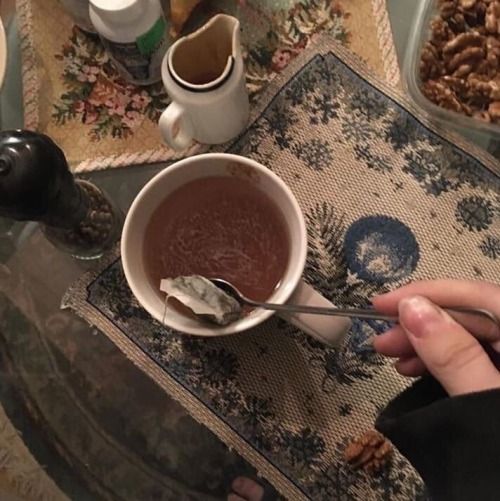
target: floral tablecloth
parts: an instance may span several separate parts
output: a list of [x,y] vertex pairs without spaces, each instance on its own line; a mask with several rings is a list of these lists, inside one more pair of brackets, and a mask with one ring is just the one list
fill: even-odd
[[[139,88],[125,82],[119,78],[99,40],[75,28],[57,0],[17,0],[22,45],[25,127],[46,133],[61,146],[76,172],[168,160],[175,153],[162,144],[157,126],[158,118],[168,103],[168,98],[161,84]],[[384,0],[359,0],[352,2],[341,0],[251,0],[242,3],[231,0],[212,0],[202,4],[198,17],[204,20],[215,12],[224,11],[238,16],[242,24],[248,85],[255,104],[262,89],[321,32],[327,32],[359,54],[374,71],[396,83],[399,76]],[[195,145],[185,155],[200,150]]]
[[[366,305],[372,295],[393,289],[410,280],[442,277],[480,279],[500,283],[500,179],[497,161],[441,130],[433,130],[424,117],[403,97],[371,75],[365,66],[329,38],[322,38],[317,45],[299,56],[271,85],[254,110],[253,121],[245,134],[225,150],[261,161],[283,179],[296,195],[307,220],[309,249],[304,278],[332,302],[341,305]],[[104,332],[141,370],[254,466],[287,497],[294,500],[311,499],[413,500],[425,498],[421,480],[405,459],[397,455],[375,476],[347,466],[342,453],[348,441],[372,426],[380,409],[410,382],[394,371],[391,361],[376,355],[367,340],[388,328],[385,322],[355,320],[342,348],[326,348],[283,321],[273,319],[250,332],[220,338],[204,339],[178,334],[155,322],[137,303],[128,288],[117,252],[98,270],[83,277],[67,293],[63,302]]]

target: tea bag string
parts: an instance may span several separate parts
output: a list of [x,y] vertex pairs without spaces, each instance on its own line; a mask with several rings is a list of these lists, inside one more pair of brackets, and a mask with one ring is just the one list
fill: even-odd
[[165,327],[166,323],[166,319],[168,308],[168,304],[169,296],[167,293],[165,296],[164,305],[164,309],[163,314],[162,323]]

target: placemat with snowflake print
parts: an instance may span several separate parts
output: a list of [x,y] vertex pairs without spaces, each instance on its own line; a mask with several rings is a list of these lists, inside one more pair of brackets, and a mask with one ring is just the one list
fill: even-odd
[[[456,138],[434,130],[407,101],[384,84],[371,78],[366,67],[329,38],[322,39],[316,49],[307,50],[271,85],[247,132],[228,148],[229,152],[246,155],[268,166],[290,186],[302,207],[308,225],[309,249],[305,278],[336,305],[367,305],[371,296],[413,280],[437,277],[478,278],[495,282],[500,280],[500,178],[493,159],[463,144]],[[342,349],[327,349],[283,321],[274,319],[250,332],[218,339],[198,339],[166,330],[138,306],[126,284],[118,254],[114,254],[97,272],[84,276],[67,294],[63,303],[104,331],[131,359],[218,436],[256,466],[289,499],[415,499],[422,495],[422,484],[414,471],[399,454],[376,476],[348,468],[342,455],[348,441],[371,427],[380,409],[409,383],[395,372],[391,362],[373,353],[368,339],[387,328],[382,322],[355,321]]]
[[[71,20],[62,9],[58,0],[17,0],[23,62],[25,127],[48,134],[62,147],[76,172],[163,161],[177,156],[161,142],[157,124],[160,115],[169,102],[162,84],[139,88],[128,84],[119,78],[97,38],[93,38],[74,28]],[[384,0],[359,0],[352,2],[340,0],[251,0],[244,2],[233,0],[205,0],[197,17],[203,19],[220,10],[236,15],[241,19],[249,89],[255,100],[274,75],[279,72],[321,32],[329,32],[359,54],[379,74],[397,82],[399,73]],[[194,145],[186,154],[200,151],[202,147]]]

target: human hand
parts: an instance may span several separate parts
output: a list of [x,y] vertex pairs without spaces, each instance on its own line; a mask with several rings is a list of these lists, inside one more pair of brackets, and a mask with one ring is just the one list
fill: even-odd
[[400,323],[374,340],[374,347],[377,352],[398,359],[395,365],[398,372],[407,376],[420,376],[428,371],[439,381],[450,396],[496,388],[500,388],[500,373],[476,338],[438,306],[463,306],[488,309],[500,319],[500,287],[495,285],[483,282],[448,280],[415,282],[389,293],[373,298],[373,305],[379,312],[392,315],[398,314]]

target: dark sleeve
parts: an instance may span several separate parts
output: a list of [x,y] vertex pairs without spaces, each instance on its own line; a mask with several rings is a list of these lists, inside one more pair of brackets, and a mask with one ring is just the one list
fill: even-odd
[[450,398],[435,380],[429,377],[420,380],[390,403],[377,419],[376,428],[390,439],[399,450],[413,465],[422,476],[432,500],[500,501],[500,390],[492,390]]

